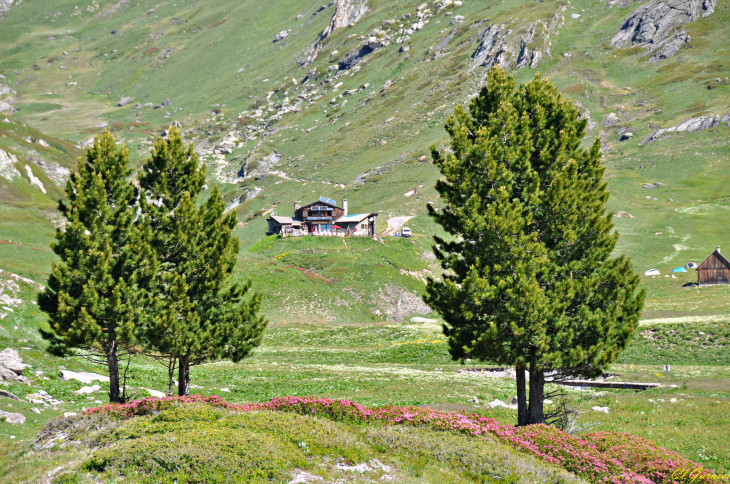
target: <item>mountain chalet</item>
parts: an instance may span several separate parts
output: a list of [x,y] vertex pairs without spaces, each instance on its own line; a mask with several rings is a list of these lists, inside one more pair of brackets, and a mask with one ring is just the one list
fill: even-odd
[[272,215],[267,219],[268,225],[267,235],[278,234],[285,236],[319,235],[340,236],[375,236],[376,230],[376,218],[379,213],[363,213],[351,215],[348,212],[348,203],[347,199],[342,199],[342,207],[336,206],[336,201],[325,197],[320,197],[318,201],[302,206],[294,203],[294,217],[289,217],[276,215]]

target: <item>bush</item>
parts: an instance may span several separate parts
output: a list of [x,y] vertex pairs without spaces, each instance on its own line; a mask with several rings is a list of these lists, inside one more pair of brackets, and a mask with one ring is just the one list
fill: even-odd
[[474,414],[465,415],[455,412],[444,412],[418,407],[403,407],[389,406],[368,408],[349,401],[310,397],[284,397],[257,404],[231,404],[216,396],[206,397],[195,395],[188,397],[149,398],[123,405],[113,404],[88,410],[86,414],[103,414],[122,419],[134,416],[155,414],[184,404],[195,403],[241,412],[277,411],[322,417],[336,421],[356,424],[397,425],[416,426],[458,433],[486,440],[496,438],[518,451],[534,455],[546,462],[560,466],[573,473],[594,483],[628,484],[681,482],[680,472],[700,469],[699,465],[645,439],[619,433],[601,432],[587,435],[581,438],[563,432],[556,428],[545,425],[518,427],[501,424],[493,419]]

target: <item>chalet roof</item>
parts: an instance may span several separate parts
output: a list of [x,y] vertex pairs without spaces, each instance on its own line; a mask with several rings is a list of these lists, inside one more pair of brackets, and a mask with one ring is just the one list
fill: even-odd
[[297,208],[297,210],[304,208],[307,208],[316,205],[321,206],[319,205],[324,205],[329,206],[343,210],[343,208],[336,205],[336,203],[331,203],[320,199],[320,200],[307,204]]
[[721,264],[719,265],[724,265],[726,269],[730,269],[730,261],[721,254],[719,248],[714,251],[698,266],[696,270],[714,269],[718,267],[710,267],[715,260]]
[[345,216],[339,218],[334,222],[339,223],[358,223],[371,216],[377,216],[377,214],[369,213],[364,213],[362,214],[356,214]]
[[301,222],[300,220],[290,217],[274,215],[271,215],[269,218],[275,221],[280,224],[300,224]]

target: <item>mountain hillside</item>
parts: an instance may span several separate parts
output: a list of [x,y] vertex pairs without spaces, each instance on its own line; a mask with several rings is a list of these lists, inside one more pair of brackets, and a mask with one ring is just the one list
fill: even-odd
[[[438,230],[425,214],[426,203],[440,204],[433,185],[439,173],[430,162],[429,146],[448,147],[443,124],[455,105],[468,103],[484,83],[487,71],[496,64],[515,73],[520,82],[545,74],[576,104],[590,124],[585,144],[601,139],[621,252],[631,256],[639,273],[651,267],[666,271],[690,261],[699,262],[725,240],[723,217],[729,208],[727,183],[730,124],[730,40],[726,34],[730,19],[730,5],[713,0],[504,1],[496,2],[438,0],[434,2],[339,0],[327,4],[290,0],[271,5],[250,1],[110,1],[30,0],[0,4],[0,130],[1,209],[12,216],[0,222],[2,237],[46,249],[53,232],[52,214],[38,222],[39,213],[50,213],[80,150],[105,127],[130,148],[134,164],[141,164],[155,138],[175,121],[208,165],[209,184],[220,183],[230,208],[238,212],[242,276],[253,276],[258,287],[275,288],[265,305],[275,321],[283,320],[293,306],[302,319],[387,319],[397,312],[402,293],[421,292],[425,276],[439,272],[429,258],[430,236]],[[322,196],[348,200],[352,213],[379,211],[378,230],[385,230],[388,217],[407,216],[416,236],[410,241],[386,240],[405,252],[356,255],[358,249],[323,246],[332,262],[300,252],[307,243],[276,241],[248,250],[265,236],[267,214],[291,215],[294,203],[308,203]],[[9,257],[12,245],[0,245],[0,265],[27,275],[48,273],[48,260],[26,253],[24,264]],[[45,239],[23,240],[25,230],[11,238],[13,224],[45,225]],[[678,282],[671,297],[679,297],[676,312],[687,312],[694,303]],[[368,278],[346,266],[352,261],[370,266],[377,277]],[[415,307],[395,319],[421,315],[427,310]],[[307,284],[323,286],[315,297]]]

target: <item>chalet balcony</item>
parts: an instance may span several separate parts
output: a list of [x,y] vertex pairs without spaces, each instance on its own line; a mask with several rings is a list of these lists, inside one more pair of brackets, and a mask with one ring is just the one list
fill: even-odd
[[332,211],[333,209],[333,207],[327,206],[312,206],[311,208],[310,206],[310,211],[318,212],[325,211]]
[[307,217],[307,220],[314,221],[325,221],[330,220],[333,218],[330,216],[311,216]]

